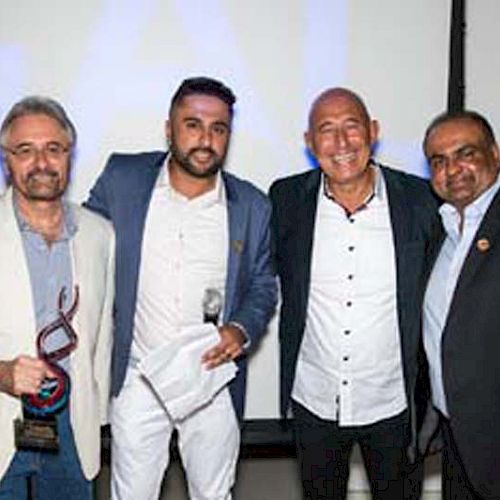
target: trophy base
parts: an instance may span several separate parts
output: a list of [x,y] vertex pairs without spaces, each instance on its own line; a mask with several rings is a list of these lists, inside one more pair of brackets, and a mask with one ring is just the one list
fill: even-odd
[[50,419],[44,420],[26,417],[23,419],[18,419],[14,420],[15,439],[16,448],[19,450],[34,451],[43,451],[55,453],[59,451],[59,440],[57,428],[57,423],[55,419]]

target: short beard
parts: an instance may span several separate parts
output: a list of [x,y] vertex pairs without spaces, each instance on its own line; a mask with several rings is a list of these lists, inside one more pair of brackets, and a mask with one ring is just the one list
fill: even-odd
[[[50,170],[41,171],[37,169],[28,173],[22,185],[17,185],[15,177],[11,174],[9,179],[14,189],[21,192],[26,199],[33,201],[44,201],[51,202],[62,198],[66,189],[67,185],[62,185],[61,179],[58,173]],[[36,176],[43,175],[50,177],[50,185],[37,186],[38,182]]]
[[[176,145],[173,139],[169,151],[174,161],[187,173],[193,177],[199,179],[206,179],[214,176],[222,169],[226,156],[226,152],[221,158],[210,148],[193,148],[185,154],[182,153]],[[201,171],[197,169],[195,165],[191,161],[191,156],[199,151],[203,151],[211,154],[213,158],[213,162],[211,166],[205,170]]]

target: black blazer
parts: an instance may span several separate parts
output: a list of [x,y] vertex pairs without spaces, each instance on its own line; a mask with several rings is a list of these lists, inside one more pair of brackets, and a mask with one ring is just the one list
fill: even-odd
[[[271,187],[270,196],[273,207],[272,223],[274,260],[281,284],[282,301],[279,330],[281,358],[281,413],[285,418],[289,403],[299,350],[305,326],[309,291],[311,259],[317,202],[321,173],[319,168],[276,181]],[[424,271],[424,261],[429,249],[429,240],[437,222],[436,201],[429,188],[428,182],[417,177],[381,166],[387,189],[396,257],[397,304],[406,395],[409,406],[412,451],[416,449],[417,409],[415,402],[415,389],[419,370],[421,307],[425,280]]]
[[[500,192],[493,199],[475,235],[459,276],[442,337],[443,380],[452,431],[465,469],[474,487],[485,498],[500,499]],[[435,255],[442,245],[438,244]]]

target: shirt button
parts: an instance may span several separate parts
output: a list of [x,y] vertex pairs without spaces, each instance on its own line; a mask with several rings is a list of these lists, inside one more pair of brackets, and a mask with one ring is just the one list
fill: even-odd
[[352,275],[354,274],[349,274],[347,277],[348,280],[352,280],[354,276]]
[[349,217],[349,221],[350,223],[354,223],[355,221],[355,219],[351,217]]
[[342,383],[344,386],[348,385],[348,381],[347,380],[343,380]]
[[352,250],[353,252],[355,247],[352,245],[351,244],[348,248],[348,251],[352,252]]
[[349,330],[345,330],[344,333],[346,335],[348,335],[352,332]]
[[352,302],[351,301],[347,301],[346,304],[347,307],[351,307],[352,306]]
[[346,362],[349,360],[349,356],[343,356],[343,361]]

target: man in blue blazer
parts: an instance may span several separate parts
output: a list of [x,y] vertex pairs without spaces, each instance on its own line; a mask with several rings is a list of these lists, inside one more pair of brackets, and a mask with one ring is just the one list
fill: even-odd
[[279,332],[281,351],[281,410],[284,417],[292,410],[295,419],[296,441],[305,498],[337,499],[346,498],[350,455],[354,443],[359,442],[374,498],[398,499],[418,497],[419,485],[406,480],[411,470],[410,459],[414,459],[418,421],[416,399],[420,350],[420,306],[422,301],[424,260],[436,216],[435,202],[426,181],[379,165],[372,158],[372,149],[377,140],[378,123],[371,119],[361,98],[347,88],[333,88],[325,91],[313,102],[305,143],[321,167],[273,183],[270,193],[273,209],[274,254],[282,292]]
[[[112,221],[117,235],[116,278],[116,333],[112,370],[112,498],[158,499],[162,479],[169,460],[168,439],[175,428],[179,434],[179,447],[186,472],[190,497],[194,499],[230,499],[239,447],[239,420],[243,416],[246,374],[246,349],[255,346],[275,308],[276,285],[270,260],[270,204],[264,195],[250,184],[222,171],[229,143],[235,98],[231,90],[217,80],[201,77],[185,80],[173,96],[166,129],[170,153],[154,152],[131,155],[113,154],[93,189],[86,205]],[[183,327],[203,323],[203,291],[216,288],[222,298],[223,312],[219,327],[220,340],[204,353],[201,361],[209,370],[234,359],[239,369],[235,379],[209,403],[180,421],[173,418],[138,372],[137,364],[166,340],[176,338]]]

